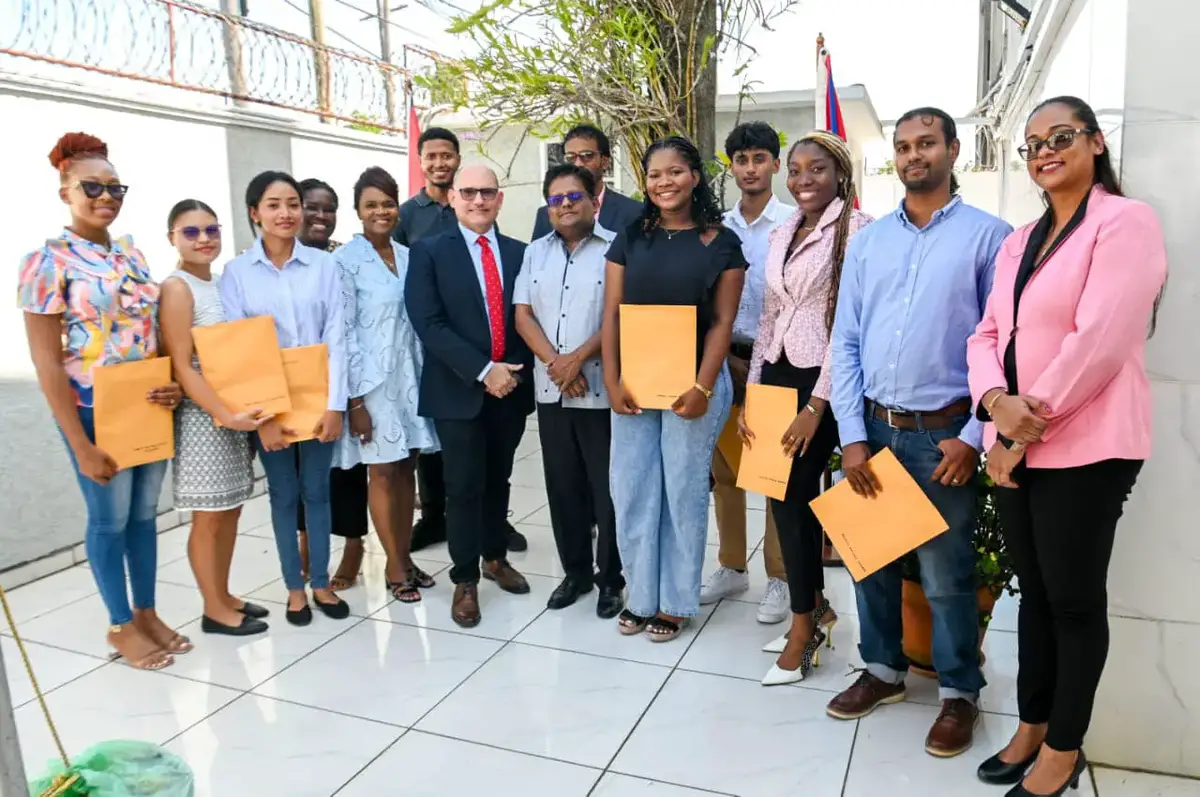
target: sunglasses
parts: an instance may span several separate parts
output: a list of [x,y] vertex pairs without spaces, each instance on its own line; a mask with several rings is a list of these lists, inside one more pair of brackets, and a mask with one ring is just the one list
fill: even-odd
[[580,152],[566,152],[562,158],[566,163],[573,164],[577,162],[590,162],[596,159],[600,154],[595,151],[584,151]]
[[82,180],[75,183],[88,199],[97,199],[106,191],[112,199],[119,201],[123,200],[130,188],[126,185],[115,183],[104,183],[96,181]]
[[464,187],[456,189],[459,194],[467,201],[473,201],[478,196],[489,202],[495,199],[499,193],[499,189],[492,187],[482,188]]
[[554,194],[547,197],[547,204],[551,207],[557,207],[563,204],[563,202],[569,200],[572,204],[579,203],[589,196],[585,191],[573,191],[565,194]]
[[186,240],[190,242],[196,242],[202,233],[210,240],[219,240],[221,236],[221,228],[219,224],[212,224],[204,227],[190,226],[179,227],[175,230]]
[[1061,152],[1071,147],[1077,136],[1090,134],[1096,131],[1086,128],[1081,128],[1070,130],[1061,130],[1053,133],[1044,140],[1033,140],[1017,148],[1017,152],[1023,160],[1028,161],[1036,160],[1043,146],[1052,152]]

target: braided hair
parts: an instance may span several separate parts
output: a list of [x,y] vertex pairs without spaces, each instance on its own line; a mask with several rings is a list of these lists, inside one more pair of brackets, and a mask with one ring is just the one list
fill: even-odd
[[[660,150],[669,149],[676,151],[692,171],[698,174],[698,181],[691,195],[690,215],[702,234],[721,225],[723,217],[719,204],[711,188],[699,150],[690,140],[681,136],[669,136],[656,141],[647,148],[641,160],[643,175],[647,172],[651,157]],[[652,201],[647,189],[641,216],[641,229],[648,238],[661,223],[661,210]]]
[[855,208],[857,193],[853,177],[853,156],[847,143],[835,134],[825,131],[815,130],[798,139],[793,145],[789,154],[789,160],[797,147],[806,144],[813,144],[822,148],[835,160],[838,173],[837,197],[843,200],[843,205],[835,225],[835,233],[829,293],[827,300],[825,319],[827,332],[831,334],[837,305],[839,288],[846,248],[849,240],[850,222]]

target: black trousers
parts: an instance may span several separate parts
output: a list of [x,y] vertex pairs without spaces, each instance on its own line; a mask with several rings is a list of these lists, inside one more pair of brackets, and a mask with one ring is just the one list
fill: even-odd
[[480,576],[480,559],[495,561],[507,557],[507,516],[514,456],[524,431],[526,418],[515,400],[485,396],[481,413],[472,420],[435,420],[435,425],[442,447],[442,460],[446,497],[446,526],[448,546],[453,564],[450,571],[451,582],[457,584],[478,582]]
[[1090,722],[1095,695],[1108,653],[1107,574],[1118,521],[1143,463],[1139,461],[1107,460],[1083,466],[1057,469],[1036,469],[1019,466],[1014,472],[1017,489],[996,488],[996,508],[1019,582],[1020,596],[1018,627],[1018,699],[1020,720],[1034,724],[1049,723],[1047,745],[1060,752],[1080,749]]
[[[609,460],[611,436],[611,412],[606,409],[565,408],[559,403],[538,405],[539,431],[552,526],[561,564],[568,576],[606,586],[623,587],[622,567],[616,540],[615,515],[609,488]],[[591,529],[594,519],[598,530],[594,560],[598,572],[594,573]]]
[[[791,609],[794,614],[810,613],[816,609],[815,592],[824,589],[823,550],[823,528],[808,504],[820,494],[822,477],[838,440],[837,427],[831,411],[827,407],[805,454],[794,458],[784,501],[771,499],[771,509],[777,530],[790,594]],[[795,368],[782,354],[778,363],[764,363],[761,379],[763,384],[797,389],[798,396],[797,412],[807,412],[805,406],[820,374],[820,368]],[[780,440],[769,440],[758,437],[754,445],[780,445]]]
[[[368,533],[368,474],[366,465],[361,464],[345,471],[335,467],[330,469],[330,494],[332,521],[332,533],[343,538],[365,538]],[[307,532],[303,501],[299,506],[297,529],[302,532]],[[297,468],[299,470],[299,448],[296,448]]]
[[443,521],[446,513],[446,487],[444,479],[442,453],[420,454],[417,459],[417,478],[421,507],[421,518],[437,521]]

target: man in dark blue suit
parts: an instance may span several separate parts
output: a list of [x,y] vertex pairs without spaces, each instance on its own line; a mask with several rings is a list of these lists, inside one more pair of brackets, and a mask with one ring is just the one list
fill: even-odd
[[[614,233],[623,232],[630,225],[639,219],[642,209],[641,203],[605,186],[604,177],[611,165],[611,144],[606,134],[595,126],[584,124],[570,129],[564,138],[564,161],[587,169],[594,175],[599,191],[595,203],[598,209],[596,221],[602,227]],[[542,206],[537,213],[531,241],[537,240],[553,231],[546,206]]]
[[513,289],[524,255],[525,244],[497,233],[495,223],[503,198],[495,173],[483,166],[466,166],[457,173],[449,196],[458,220],[458,227],[412,245],[406,281],[406,307],[425,354],[419,394],[419,414],[434,420],[441,443],[447,504],[446,521],[448,545],[453,564],[449,575],[455,586],[451,619],[463,628],[477,625],[481,617],[477,587],[481,575],[509,593],[528,593],[528,581],[507,562],[507,518],[510,480],[515,452],[534,406],[532,354],[515,329]]

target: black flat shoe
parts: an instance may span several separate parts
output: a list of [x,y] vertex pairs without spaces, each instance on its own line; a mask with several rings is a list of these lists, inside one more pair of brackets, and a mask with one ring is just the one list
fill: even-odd
[[266,623],[259,619],[244,615],[239,625],[235,626],[229,626],[218,622],[207,616],[202,616],[201,629],[204,634],[233,636],[238,637],[259,634],[267,631],[269,627]]
[[410,547],[410,552],[415,552],[430,546],[446,541],[446,529],[444,516],[436,517],[431,515],[420,519],[414,523]]
[[621,588],[613,586],[601,586],[596,609],[597,616],[602,619],[610,619],[616,617],[624,607],[623,592]]
[[298,610],[287,609],[285,616],[288,623],[295,626],[307,626],[312,623],[313,616],[312,611],[310,606],[306,604],[302,609]]
[[578,598],[592,590],[593,586],[591,581],[584,581],[568,575],[553,591],[547,603],[547,608],[553,610],[563,609],[575,603]]
[[1081,749],[1072,773],[1067,780],[1056,790],[1048,794],[1035,794],[1025,789],[1023,783],[1019,783],[1007,792],[1005,797],[1062,797],[1068,789],[1077,790],[1082,775],[1087,768],[1087,760]]
[[240,613],[248,617],[256,619],[266,619],[270,614],[269,609],[244,600],[243,606],[239,609]]
[[525,552],[528,548],[528,541],[524,535],[508,524],[507,541],[507,550],[511,552]]
[[343,600],[339,599],[334,603],[325,603],[313,596],[313,602],[316,606],[323,614],[331,619],[338,620],[346,619],[350,614],[350,609],[347,603]]
[[983,762],[977,769],[977,777],[983,782],[994,785],[1012,785],[1020,782],[1037,757],[1037,748],[1026,760],[1014,763],[1009,763],[1001,761],[998,754],[994,755]]

